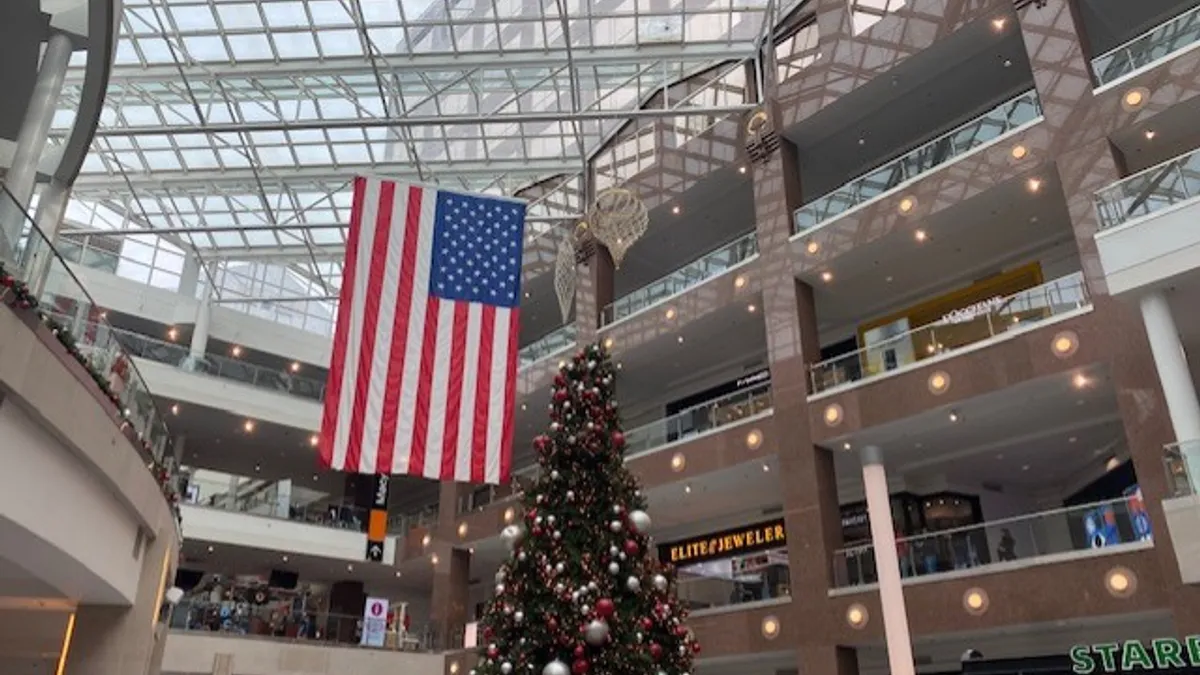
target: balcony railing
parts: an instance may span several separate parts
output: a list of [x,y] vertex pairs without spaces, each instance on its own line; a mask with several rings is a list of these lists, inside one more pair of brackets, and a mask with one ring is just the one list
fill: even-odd
[[1192,440],[1169,445],[1164,448],[1164,464],[1166,469],[1168,481],[1168,491],[1171,497],[1182,497],[1200,494],[1200,440]]
[[1109,84],[1135,71],[1200,42],[1200,7],[1195,7],[1171,19],[1126,43],[1092,60],[1092,69],[1098,86]]
[[574,346],[576,342],[576,326],[574,322],[568,323],[549,333],[519,350],[519,367],[524,368],[542,359],[565,350]]
[[834,191],[800,207],[794,214],[794,233],[810,230],[846,212],[883,196],[905,183],[1001,138],[1038,119],[1042,113],[1036,90],[1029,90],[993,108],[980,116],[853,180]]
[[438,505],[435,503],[407,513],[391,515],[388,520],[388,533],[403,536],[416,527],[424,527],[431,530],[437,525],[439,516]]
[[[1036,513],[964,527],[897,539],[896,543],[902,577],[913,578],[965,570],[985,571],[993,566],[1148,541],[1152,541],[1145,510],[1138,498],[1130,497]],[[868,544],[839,550],[834,553],[835,587],[841,588],[876,583],[878,579],[873,546]]]
[[[363,616],[337,614],[319,610],[315,607],[307,610],[295,606],[291,599],[265,604],[257,602],[251,597],[214,602],[208,599],[196,598],[185,599],[171,611],[170,627],[176,631],[218,634],[233,637],[248,637],[289,641],[305,644],[322,644],[330,646],[360,647]],[[382,649],[406,651],[431,651],[441,648],[429,627],[411,625],[407,631],[397,629],[386,632]],[[268,591],[264,589],[260,591],[266,597]]]
[[693,613],[743,604],[790,598],[790,571],[786,547],[754,554],[713,562],[711,567],[702,564],[694,568],[681,568],[678,573],[677,594],[681,603]]
[[280,495],[275,483],[242,477],[236,485],[229,481],[220,481],[192,479],[186,482],[184,490],[184,503],[193,506],[296,522],[328,528],[365,532],[368,510],[356,506],[322,500],[300,504]]
[[874,378],[920,363],[926,359],[955,352],[1006,333],[1021,331],[1087,306],[1091,303],[1081,273],[1075,273],[1007,297],[986,302],[977,312],[965,311],[938,321],[880,341],[852,352],[816,363],[811,366],[812,392],[816,394]]
[[1200,197],[1200,150],[1196,150],[1125,178],[1097,192],[1094,198],[1100,221],[1100,230],[1115,227],[1135,218],[1145,216],[1174,205],[1183,203]]
[[758,253],[756,233],[750,232],[706,254],[661,278],[622,297],[603,309],[601,320],[603,326],[635,314],[699,284],[748,260]]
[[770,410],[772,406],[770,384],[765,383],[754,387],[738,391],[708,402],[691,407],[662,419],[641,426],[626,432],[626,456],[633,456],[676,441],[737,423],[745,419]]

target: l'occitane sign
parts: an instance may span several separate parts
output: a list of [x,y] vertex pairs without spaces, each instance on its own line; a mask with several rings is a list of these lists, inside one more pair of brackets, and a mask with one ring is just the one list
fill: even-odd
[[710,560],[729,557],[786,546],[786,534],[783,518],[697,537],[659,545],[659,559],[677,566],[694,564]]

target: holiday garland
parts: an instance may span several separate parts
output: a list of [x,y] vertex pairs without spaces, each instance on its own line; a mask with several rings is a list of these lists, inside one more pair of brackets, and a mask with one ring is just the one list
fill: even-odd
[[[124,434],[132,430],[132,421],[118,394],[110,384],[106,375],[97,367],[80,348],[71,332],[41,309],[39,301],[31,291],[27,283],[14,277],[0,261],[0,298],[9,306],[24,311],[33,311],[37,317],[52,333],[74,359],[89,375],[95,384],[117,409],[122,422],[121,429]],[[126,435],[134,437],[129,440],[139,444],[144,453],[151,458],[147,468],[155,479],[178,520],[180,516],[179,507],[179,497],[172,470],[164,463],[154,458],[152,444],[138,432]]]

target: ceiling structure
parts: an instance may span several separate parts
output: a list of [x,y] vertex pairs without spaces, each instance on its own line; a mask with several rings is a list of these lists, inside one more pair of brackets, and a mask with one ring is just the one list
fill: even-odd
[[[99,231],[207,262],[282,267],[294,278],[289,296],[331,298],[339,288],[354,174],[375,173],[470,191],[530,197],[531,239],[578,218],[591,191],[588,163],[630,120],[723,116],[750,109],[756,104],[743,92],[731,97],[713,72],[744,73],[779,18],[795,13],[804,0],[490,0],[125,0],[119,27],[120,37],[100,126],[75,186],[64,232]],[[72,68],[52,135],[64,139],[80,100],[84,69]],[[675,84],[703,72],[711,85],[683,96],[662,95]]]

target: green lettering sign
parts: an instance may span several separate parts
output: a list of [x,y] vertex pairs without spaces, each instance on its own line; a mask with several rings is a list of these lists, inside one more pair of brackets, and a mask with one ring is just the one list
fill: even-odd
[[1145,646],[1139,640],[1127,640],[1123,645],[1121,667],[1123,671],[1128,672],[1139,670],[1153,670],[1155,666],[1151,657]]
[[1099,655],[1103,672],[1109,673],[1116,672],[1117,665],[1116,662],[1116,653],[1119,649],[1119,645],[1115,643],[1102,643],[1093,645],[1092,650]]
[[1159,669],[1176,668],[1182,668],[1187,665],[1181,655],[1183,648],[1179,641],[1172,638],[1161,638],[1156,639],[1151,642],[1156,664]]
[[1095,670],[1095,662],[1091,655],[1091,649],[1089,645],[1076,645],[1070,649],[1070,656],[1073,667],[1073,672],[1079,675],[1091,675]]
[[1073,673],[1077,675],[1091,675],[1095,673],[1132,673],[1140,671],[1150,672],[1200,666],[1200,635],[1192,635],[1180,640],[1173,638],[1158,638],[1145,643],[1139,640],[1127,640],[1121,643],[1099,643],[1092,645],[1074,645],[1069,652]]
[[1190,665],[1194,667],[1200,667],[1200,635],[1194,635],[1186,637],[1186,648]]

